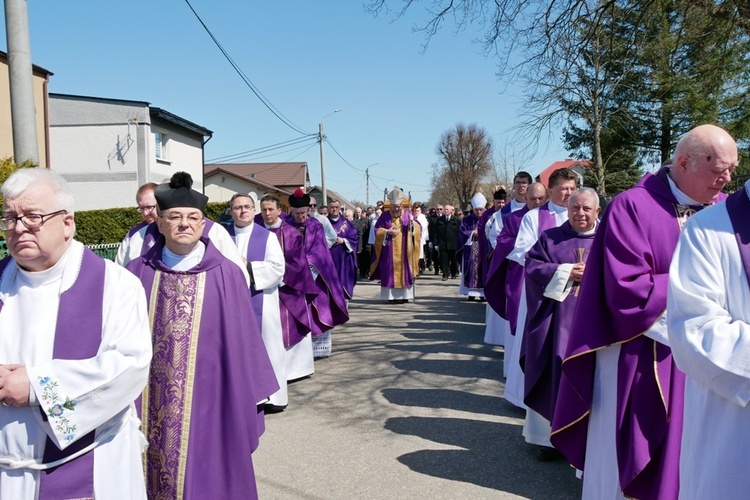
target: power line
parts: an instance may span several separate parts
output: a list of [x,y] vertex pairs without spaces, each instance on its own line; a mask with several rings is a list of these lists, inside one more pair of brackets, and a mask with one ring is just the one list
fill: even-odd
[[224,56],[243,81],[269,111],[283,123],[293,130],[303,135],[316,135],[304,131],[297,126],[275,107],[260,91],[244,73],[234,61],[210,30],[192,6],[189,0],[185,0],[186,3],[205,30]]
[[208,163],[219,162],[228,162],[243,157],[249,157],[290,146],[295,146],[303,143],[307,141],[312,141],[317,145],[317,139],[314,135],[310,137],[303,137],[281,142],[242,152],[236,153],[207,160]]
[[345,159],[343,157],[336,149],[327,137],[325,137],[325,140],[331,148],[344,163],[356,171],[361,172],[359,173],[364,173],[364,170],[360,169],[356,167],[350,163]]

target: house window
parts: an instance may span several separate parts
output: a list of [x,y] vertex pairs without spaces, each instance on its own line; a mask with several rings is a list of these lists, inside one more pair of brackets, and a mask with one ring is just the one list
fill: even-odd
[[155,132],[155,153],[156,159],[161,160],[168,161],[168,135],[161,132]]

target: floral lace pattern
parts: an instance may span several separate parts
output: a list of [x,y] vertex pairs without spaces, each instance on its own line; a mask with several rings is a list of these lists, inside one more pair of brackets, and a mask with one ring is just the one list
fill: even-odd
[[78,399],[72,399],[66,395],[63,401],[59,391],[59,382],[49,376],[43,377],[39,376],[38,380],[42,390],[40,397],[41,403],[48,417],[50,424],[58,433],[62,434],[65,441],[71,441],[75,439],[77,426],[71,423],[66,412],[73,412],[78,403]]

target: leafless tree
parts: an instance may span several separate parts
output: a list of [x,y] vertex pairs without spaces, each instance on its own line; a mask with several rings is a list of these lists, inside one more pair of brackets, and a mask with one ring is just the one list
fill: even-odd
[[466,125],[459,123],[456,127],[443,133],[436,150],[439,157],[438,168],[434,171],[440,184],[444,182],[457,200],[460,207],[466,206],[477,191],[479,186],[493,169],[493,161],[492,157],[493,143],[485,129],[479,127],[475,124]]

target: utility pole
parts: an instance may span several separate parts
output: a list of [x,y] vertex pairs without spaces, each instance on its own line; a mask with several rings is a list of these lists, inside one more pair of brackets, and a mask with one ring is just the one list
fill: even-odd
[[8,52],[9,80],[14,158],[17,165],[29,160],[39,166],[36,120],[33,86],[33,77],[29,38],[27,0],[5,0],[6,35]]
[[319,138],[320,152],[321,174],[322,201],[322,206],[327,206],[327,194],[326,185],[325,168],[324,145],[324,129],[322,121],[319,125]]
[[369,206],[369,168],[370,167],[366,168],[366,206]]
[[335,109],[334,111],[326,115],[320,119],[319,126],[319,131],[318,136],[320,148],[321,176],[322,202],[322,206],[327,206],[327,193],[326,184],[325,167],[324,144],[325,137],[323,123],[322,123],[325,118],[333,114],[337,113],[341,111],[341,109]]

